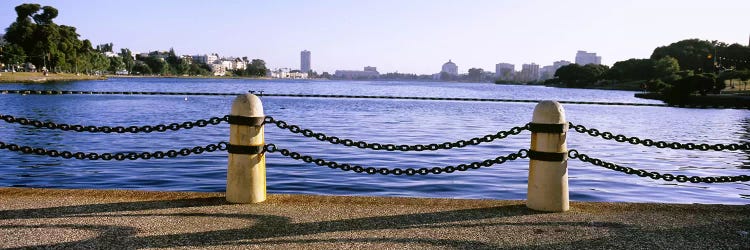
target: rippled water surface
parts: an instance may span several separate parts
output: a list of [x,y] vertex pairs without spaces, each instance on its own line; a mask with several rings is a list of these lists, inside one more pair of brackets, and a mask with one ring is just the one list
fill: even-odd
[[[491,134],[530,122],[534,103],[507,103],[262,97],[266,115],[333,136],[371,142],[402,144],[443,143]],[[148,78],[115,78],[104,81],[89,81],[53,84],[1,84],[1,89],[193,92],[241,92],[262,90],[268,93],[418,96],[646,103],[658,102],[634,98],[632,92],[465,83],[231,80]],[[104,188],[191,191],[224,191],[227,159],[225,151],[171,159],[124,161],[91,161],[24,155],[4,150],[0,154],[0,186],[83,188]],[[267,158],[268,192],[273,193],[509,199],[525,199],[528,160],[518,160],[477,170],[447,174],[420,176],[383,176],[344,172],[288,159],[271,153]],[[227,114],[231,106],[232,96],[51,95],[0,95],[0,114],[61,123],[104,126],[151,125],[198,120]],[[750,111],[726,109],[690,109],[658,107],[580,105],[564,105],[568,121],[611,133],[657,140],[715,144],[750,142]],[[750,203],[750,183],[712,184],[675,183],[635,177],[572,160],[569,165],[571,199],[581,201],[605,201],[744,204]],[[2,122],[0,126],[0,141],[50,149],[87,152],[154,151],[191,147],[228,140],[228,124],[161,133],[116,134],[80,133],[36,128]],[[325,143],[267,126],[266,141],[305,154],[345,163],[377,167],[428,167],[454,165],[493,158],[529,147],[529,132],[485,144],[458,149],[423,152],[393,152],[364,150]],[[620,165],[665,173],[706,176],[750,174],[750,151],[694,151],[651,148],[595,138],[571,131],[568,136],[568,147]]]

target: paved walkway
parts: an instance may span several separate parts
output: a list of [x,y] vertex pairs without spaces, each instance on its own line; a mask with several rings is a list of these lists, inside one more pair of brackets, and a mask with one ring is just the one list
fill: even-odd
[[650,249],[750,249],[750,206],[641,204],[619,203],[571,203],[571,211],[564,213],[539,213],[527,209],[521,201],[350,197],[295,195],[270,195],[268,201],[260,204],[227,204],[222,193],[197,193],[0,188],[0,248],[86,248],[103,249],[178,248],[223,249],[227,248],[332,249],[338,248],[381,249],[454,249],[539,248],[562,249],[597,248]]

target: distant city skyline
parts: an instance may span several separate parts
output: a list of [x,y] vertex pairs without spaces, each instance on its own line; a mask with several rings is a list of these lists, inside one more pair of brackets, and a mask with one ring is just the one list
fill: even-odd
[[510,63],[519,68],[524,64],[551,65],[558,60],[574,61],[577,51],[596,52],[604,65],[632,58],[648,58],[654,48],[682,40],[694,38],[747,45],[750,29],[746,24],[750,0],[718,0],[707,4],[703,1],[685,0],[608,2],[588,0],[574,1],[483,1],[416,0],[412,1],[383,0],[376,3],[325,0],[317,1],[228,1],[218,2],[165,0],[161,1],[134,0],[126,2],[107,0],[85,3],[75,1],[27,0],[11,0],[0,3],[0,27],[7,28],[16,18],[14,6],[29,2],[52,6],[60,11],[55,23],[76,27],[82,39],[90,39],[93,45],[113,42],[116,50],[127,47],[136,52],[174,49],[180,55],[218,54],[224,56],[257,58],[265,60],[270,68],[302,68],[300,51],[307,50],[315,53],[315,64],[310,68],[319,73],[361,69],[366,66],[374,66],[382,73],[394,72],[424,74],[437,74],[448,59],[458,65],[460,74],[464,74],[471,68],[480,68],[494,72],[498,63]]

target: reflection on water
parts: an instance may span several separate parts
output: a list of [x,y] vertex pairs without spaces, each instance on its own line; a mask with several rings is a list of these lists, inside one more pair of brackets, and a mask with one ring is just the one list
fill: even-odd
[[[750,118],[746,118],[741,121],[740,126],[743,128],[741,134],[740,132],[740,137],[745,141],[750,141]],[[739,167],[745,169],[750,169],[750,150],[743,150],[743,151],[746,155],[745,162],[744,160],[743,164]]]
[[[528,123],[535,104],[521,103],[501,103],[262,97],[265,113],[281,120],[333,136],[371,142],[402,144],[427,144],[463,140],[495,133]],[[632,92],[463,83],[228,80],[198,79],[152,79],[146,78],[52,84],[6,84],[5,89],[85,90],[90,91],[235,92],[262,90],[268,93],[419,96],[515,99],[537,99],[657,103],[651,100],[635,99]],[[157,190],[223,191],[225,187],[227,153],[219,152],[173,159],[121,161],[68,160],[0,151],[0,186],[18,186],[72,188],[111,188]],[[332,170],[270,154],[268,158],[268,191],[273,193],[515,199],[525,199],[528,160],[520,160],[482,169],[450,174],[419,176],[375,176]],[[198,96],[133,96],[106,95],[0,95],[0,113],[59,123],[118,126],[168,124],[226,115],[230,109],[232,97]],[[686,109],[659,107],[564,105],[569,121],[616,134],[656,140],[716,144],[750,142],[750,111],[723,109]],[[750,187],[748,183],[716,184],[672,183],[628,175],[572,160],[569,164],[570,188],[572,200],[649,202],[747,204]],[[67,132],[0,123],[0,141],[50,149],[87,152],[162,151],[219,142],[228,139],[228,124],[163,133],[113,134]],[[490,143],[458,149],[423,152],[390,152],[366,150],[333,145],[297,135],[269,126],[266,130],[266,141],[313,156],[345,163],[376,167],[426,167],[456,165],[509,154],[529,145],[529,132]],[[625,166],[666,173],[707,176],[750,174],[750,151],[698,151],[662,149],[604,140],[571,131],[568,136],[568,146],[591,156]]]

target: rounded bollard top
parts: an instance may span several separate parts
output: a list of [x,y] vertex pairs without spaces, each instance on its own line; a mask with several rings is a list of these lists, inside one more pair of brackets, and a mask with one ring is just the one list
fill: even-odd
[[253,94],[248,93],[243,95],[240,95],[234,99],[231,110],[230,115],[242,116],[251,117],[259,117],[264,116],[263,106],[260,98]]
[[533,123],[550,124],[566,124],[565,112],[561,104],[555,101],[542,101],[536,105],[533,114],[532,121]]

